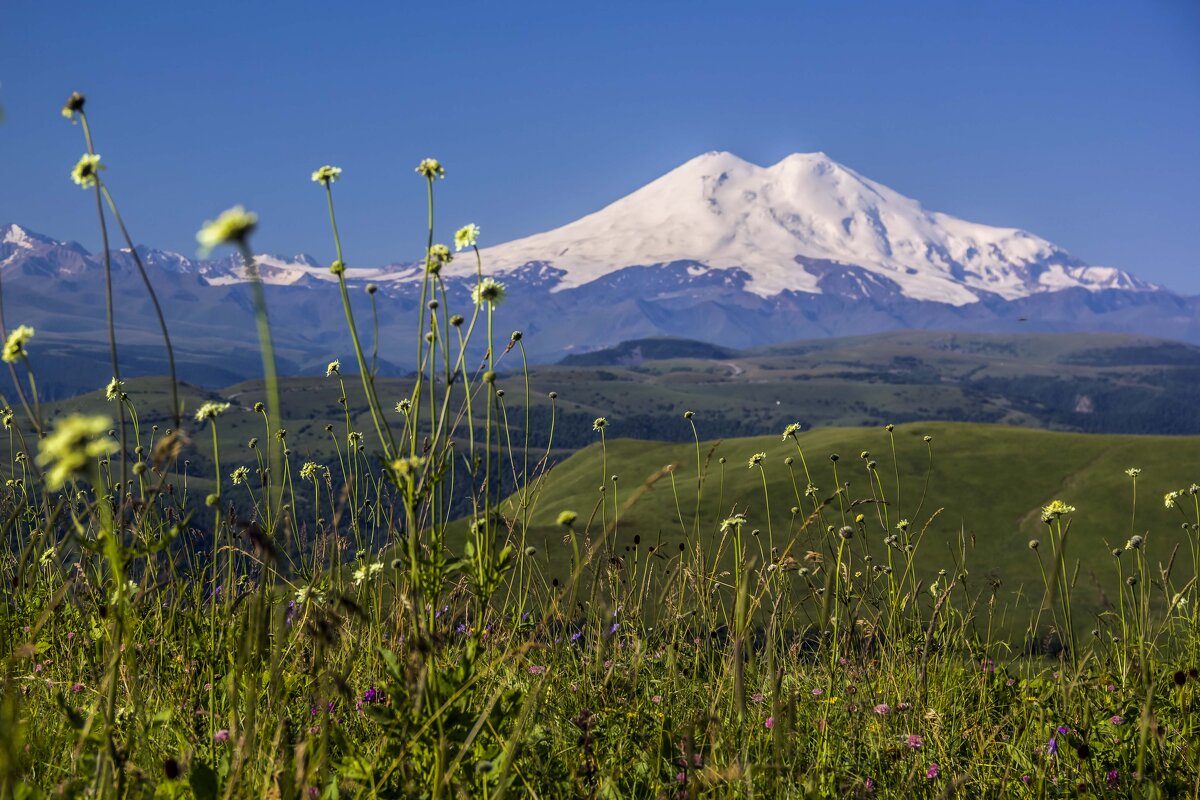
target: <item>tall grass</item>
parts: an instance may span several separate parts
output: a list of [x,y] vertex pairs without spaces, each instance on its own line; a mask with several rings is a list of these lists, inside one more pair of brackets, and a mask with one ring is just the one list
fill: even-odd
[[[189,797],[903,797],[1196,796],[1200,782],[1197,584],[1200,486],[1167,497],[1181,515],[1189,562],[1149,563],[1132,496],[1129,541],[1113,553],[1112,603],[1080,642],[1070,600],[1078,580],[1068,504],[1045,507],[1045,539],[1029,543],[1044,578],[1043,594],[1017,610],[1000,607],[997,586],[972,582],[964,533],[951,569],[926,582],[920,546],[940,510],[924,507],[929,474],[903,474],[890,425],[882,460],[864,451],[856,468],[834,455],[819,469],[797,424],[782,432],[796,456],[744,455],[763,483],[761,496],[727,505],[724,459],[702,449],[703,419],[684,414],[695,441],[695,472],[648,464],[635,476],[609,473],[607,419],[597,419],[599,488],[556,512],[570,569],[565,581],[550,576],[529,533],[553,472],[552,446],[530,452],[530,381],[521,332],[497,341],[492,317],[506,290],[485,272],[473,225],[459,229],[456,245],[474,256],[473,302],[458,310],[444,278],[456,256],[436,239],[436,187],[447,172],[428,158],[418,167],[428,205],[426,255],[412,341],[417,366],[411,395],[383,400],[360,336],[349,296],[331,186],[341,171],[325,166],[312,176],[325,192],[336,258],[332,261],[373,431],[355,431],[340,362],[329,364],[346,413],[326,425],[338,463],[298,462],[283,427],[264,291],[248,241],[256,219],[236,213],[205,238],[240,250],[258,312],[265,378],[252,407],[262,427],[250,445],[256,465],[221,473],[221,430],[230,405],[206,403],[184,424],[175,398],[171,429],[145,431],[115,367],[111,398],[133,441],[104,418],[41,419],[28,336],[5,349],[22,411],[5,410],[10,475],[0,495],[3,687],[0,699],[0,796]],[[621,522],[660,480],[670,482],[680,541]],[[191,437],[212,440],[210,474],[190,473]],[[1009,612],[1028,617],[1027,637],[1013,642],[998,635]],[[526,410],[522,436],[511,435],[509,390]],[[771,497],[767,473],[788,474],[793,497]],[[189,498],[189,483],[213,487],[202,505]],[[702,499],[716,496],[721,514],[706,519]],[[96,191],[125,232],[106,186]]]

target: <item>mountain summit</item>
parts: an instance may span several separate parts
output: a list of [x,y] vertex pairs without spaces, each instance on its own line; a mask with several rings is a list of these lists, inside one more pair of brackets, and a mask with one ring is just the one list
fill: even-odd
[[[764,168],[723,151],[701,155],[600,210],[554,230],[482,249],[484,273],[502,279],[509,299],[496,311],[496,330],[522,330],[527,357],[544,362],[648,337],[678,337],[743,348],[801,339],[915,329],[973,332],[1050,331],[1120,331],[1200,343],[1200,298],[1183,297],[1112,268],[1089,266],[1042,238],[1021,230],[977,224],[925,209],[922,205],[835,162],[823,153],[795,154]],[[37,328],[39,346],[55,353],[53,374],[39,377],[39,388],[57,396],[108,383],[104,259],[74,242],[54,240],[17,225],[0,225],[0,261],[5,319]],[[139,245],[137,249],[169,320],[181,376],[198,384],[227,384],[258,375],[257,333],[245,268],[234,252],[208,261]],[[267,291],[281,374],[311,374],[351,351],[336,278],[317,257],[261,254],[255,260]],[[414,368],[408,348],[390,346],[411,338],[421,302],[422,262],[351,266],[345,272],[358,318],[377,320],[382,372],[394,374]],[[130,251],[111,251],[114,301],[123,360],[131,375],[164,372],[156,318]],[[473,258],[460,258],[441,271],[449,307],[469,310],[476,277]]]
[[690,262],[713,269],[742,269],[747,276],[743,289],[766,298],[786,291],[822,293],[821,279],[832,265],[859,267],[899,287],[900,293],[911,299],[961,305],[977,302],[985,292],[1008,300],[1067,288],[1140,290],[1154,288],[1117,269],[1088,266],[1052,243],[1021,230],[976,224],[923,208],[921,204],[836,162],[823,153],[797,153],[765,168],[726,152],[709,152],[697,157],[603,209],[556,229],[486,249],[484,263],[501,272],[539,261],[564,271],[558,289],[584,285],[623,266]]

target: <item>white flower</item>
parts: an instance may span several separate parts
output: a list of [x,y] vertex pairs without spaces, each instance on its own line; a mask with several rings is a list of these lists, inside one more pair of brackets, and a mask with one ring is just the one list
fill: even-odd
[[468,224],[458,230],[455,234],[455,241],[456,251],[460,251],[466,248],[476,246],[480,230],[479,226],[472,224]]

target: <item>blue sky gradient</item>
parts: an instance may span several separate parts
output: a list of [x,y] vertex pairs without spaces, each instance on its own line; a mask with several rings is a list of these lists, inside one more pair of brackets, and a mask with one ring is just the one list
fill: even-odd
[[794,151],[818,151],[937,210],[989,224],[1023,227],[1064,247],[1091,264],[1117,266],[1185,293],[1200,293],[1200,221],[1200,4],[1191,1],[1093,2],[482,3],[113,3],[93,6],[34,0],[8,0],[0,9],[0,219],[96,247],[95,207],[67,178],[83,139],[57,112],[72,89],[84,92],[109,181],[138,241],[192,254],[198,224],[236,202],[260,212],[259,251],[333,258],[322,197],[309,172],[327,162],[346,169],[336,190],[349,263],[367,265],[417,258],[424,246],[424,188],[412,168],[424,156],[440,157],[449,173],[439,188],[440,239],[468,221],[481,225],[484,245],[555,227],[599,208],[705,150],[722,149],[767,165]]

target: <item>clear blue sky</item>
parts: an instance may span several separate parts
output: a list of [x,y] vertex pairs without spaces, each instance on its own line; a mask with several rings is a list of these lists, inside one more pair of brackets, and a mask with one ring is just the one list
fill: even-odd
[[0,100],[8,117],[0,129],[0,218],[94,247],[98,238],[91,202],[66,176],[82,148],[80,132],[57,114],[70,90],[84,91],[109,180],[139,242],[192,253],[198,223],[238,201],[262,215],[257,250],[332,258],[321,194],[308,175],[324,162],[346,168],[336,191],[351,265],[415,258],[423,249],[424,196],[413,166],[425,155],[440,157],[450,175],[440,186],[441,238],[468,220],[480,224],[487,244],[554,227],[600,207],[703,151],[721,148],[766,165],[793,151],[819,151],[936,209],[981,222],[1027,228],[1094,264],[1114,265],[1188,293],[1200,293],[1200,4],[1190,0],[1038,2],[620,2],[488,3],[122,2],[83,5],[42,0],[6,0],[0,8]]

